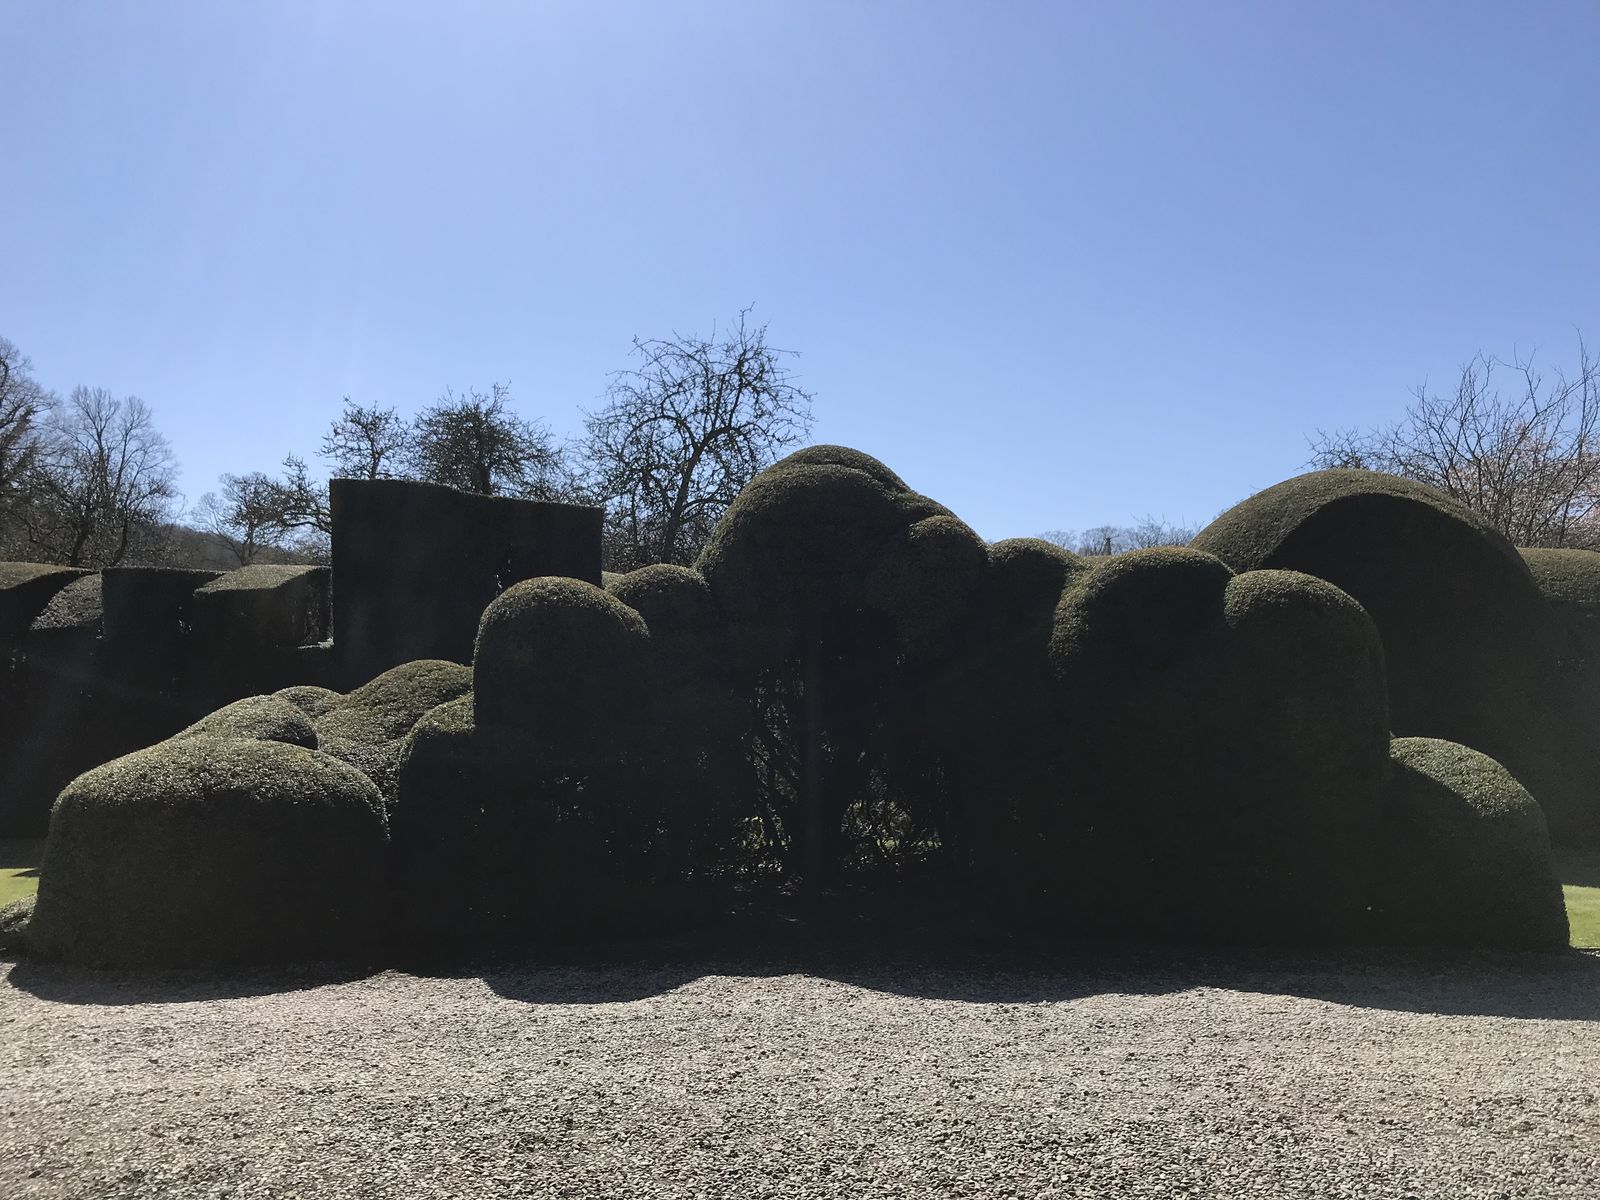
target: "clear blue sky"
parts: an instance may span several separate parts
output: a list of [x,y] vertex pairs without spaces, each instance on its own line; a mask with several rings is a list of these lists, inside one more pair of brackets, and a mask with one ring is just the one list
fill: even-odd
[[30,354],[45,385],[96,384],[146,399],[176,448],[191,501],[227,470],[272,469],[286,451],[311,452],[344,395],[413,412],[448,387],[508,380],[523,411],[570,435],[638,336],[707,331],[750,302],[816,395],[816,437],[873,452],[992,538],[1155,516],[1197,521],[1302,467],[1309,431],[1396,416],[1416,382],[1446,383],[1472,353],[1538,349],[1551,366],[1574,361],[1578,328],[1600,342],[1600,3],[1239,3],[640,2],[348,3],[0,0],[0,332]]

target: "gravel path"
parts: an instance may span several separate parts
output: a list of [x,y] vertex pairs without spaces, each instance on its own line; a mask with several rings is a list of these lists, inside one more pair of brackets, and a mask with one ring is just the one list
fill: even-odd
[[130,977],[26,964],[0,964],[0,1197],[662,1197],[869,1196],[1584,1197],[1600,1196],[1600,956],[1574,956],[1173,962],[1122,957],[1048,973],[971,966],[858,968],[795,974],[746,966],[549,967],[440,979],[390,972],[355,980],[249,975],[219,984],[182,976]]

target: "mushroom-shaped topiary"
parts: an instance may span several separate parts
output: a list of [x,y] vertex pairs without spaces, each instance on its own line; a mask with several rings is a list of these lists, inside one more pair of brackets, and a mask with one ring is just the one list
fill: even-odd
[[1564,688],[1551,685],[1560,675],[1565,635],[1517,551],[1485,521],[1440,493],[1414,482],[1366,471],[1332,470],[1308,474],[1267,489],[1218,517],[1193,543],[1239,571],[1279,567],[1308,573],[1333,583],[1363,606],[1379,628],[1386,652],[1393,730],[1399,734],[1444,738],[1477,748],[1503,764],[1540,800],[1558,842],[1600,835],[1600,743]]
[[1401,738],[1393,740],[1383,860],[1388,869],[1379,906],[1385,935],[1400,941],[1524,949],[1556,949],[1567,945],[1568,927],[1561,887],[1553,868],[1545,822],[1538,804],[1503,766],[1471,748],[1435,739]]
[[35,911],[27,933],[31,949],[43,955],[90,963],[183,965],[205,963],[309,960],[362,953],[375,945],[384,911],[387,832],[381,799],[368,777],[327,755],[281,742],[201,737],[174,740],[131,754],[82,775],[62,792],[52,812]]
[[424,659],[398,665],[326,706],[316,719],[317,747],[368,774],[386,799],[392,799],[399,756],[411,728],[431,709],[467,694],[472,688],[472,671],[463,665],[443,660]]

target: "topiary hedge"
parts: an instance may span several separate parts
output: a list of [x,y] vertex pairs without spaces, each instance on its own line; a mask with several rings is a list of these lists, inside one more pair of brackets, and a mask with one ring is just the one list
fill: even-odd
[[1377,904],[1381,936],[1399,941],[1524,949],[1553,949],[1567,946],[1568,926],[1561,886],[1554,871],[1546,825],[1539,805],[1504,767],[1469,747],[1435,739],[1402,737],[1393,741],[1384,828],[1376,845],[1387,871]]
[[682,864],[651,857],[647,841],[661,797],[652,775],[637,762],[619,758],[593,763],[590,774],[574,775],[573,755],[512,729],[478,724],[473,699],[466,697],[432,711],[412,730],[400,763],[398,797],[392,812],[395,860],[405,935],[413,949],[450,955],[485,947],[651,935],[690,920],[705,897],[686,880]]
[[1571,703],[1564,688],[1552,684],[1560,677],[1565,634],[1541,595],[1522,557],[1488,524],[1443,495],[1416,483],[1366,471],[1337,470],[1311,473],[1268,489],[1231,509],[1195,538],[1194,548],[1215,554],[1238,571],[1279,567],[1316,575],[1348,593],[1370,613],[1385,643],[1393,730],[1398,734],[1441,738],[1471,746],[1502,762],[1543,805],[1557,841],[1577,841],[1600,835],[1600,740],[1591,735],[1592,720]]
[[273,696],[255,696],[240,700],[219,709],[173,736],[175,740],[202,737],[274,741],[314,749],[318,747],[317,732],[309,717],[298,707],[281,698]]
[[[366,773],[386,798],[393,798],[398,762],[407,735],[418,720],[431,709],[467,694],[472,688],[472,669],[453,662],[423,659],[393,667],[343,697],[329,703],[315,719],[316,747]],[[310,703],[320,703],[320,698],[312,696]]]
[[580,580],[543,576],[512,585],[484,610],[477,637],[472,675],[478,720],[487,725],[518,729],[523,735],[587,760],[638,737],[651,680],[650,635],[641,615],[605,591]]
[[197,736],[170,741],[119,759],[80,776],[56,800],[44,853],[38,899],[26,936],[35,953],[87,963],[157,965],[293,961],[360,954],[376,945],[384,915],[388,838],[381,797],[366,776],[329,756],[279,742]]
[[1133,551],[1079,575],[1062,593],[1050,631],[1048,704],[1056,723],[1042,762],[993,818],[999,825],[987,874],[996,897],[1012,918],[1068,934],[1111,934],[1228,941],[1361,937],[1361,853],[1378,808],[1387,745],[1382,650],[1370,621],[1351,599],[1316,579],[1285,572],[1234,574],[1217,559],[1190,549]]

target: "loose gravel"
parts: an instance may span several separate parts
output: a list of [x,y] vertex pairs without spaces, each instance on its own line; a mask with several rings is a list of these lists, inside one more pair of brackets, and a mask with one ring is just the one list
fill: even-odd
[[115,975],[28,963],[0,965],[0,1197],[50,1197],[872,1197],[1600,1197],[1600,956],[1576,955],[1431,959],[1376,955],[1321,960],[1093,958],[1086,965],[1042,971],[979,962],[838,967],[734,964],[524,967],[465,977],[249,975],[218,981],[183,975]]

